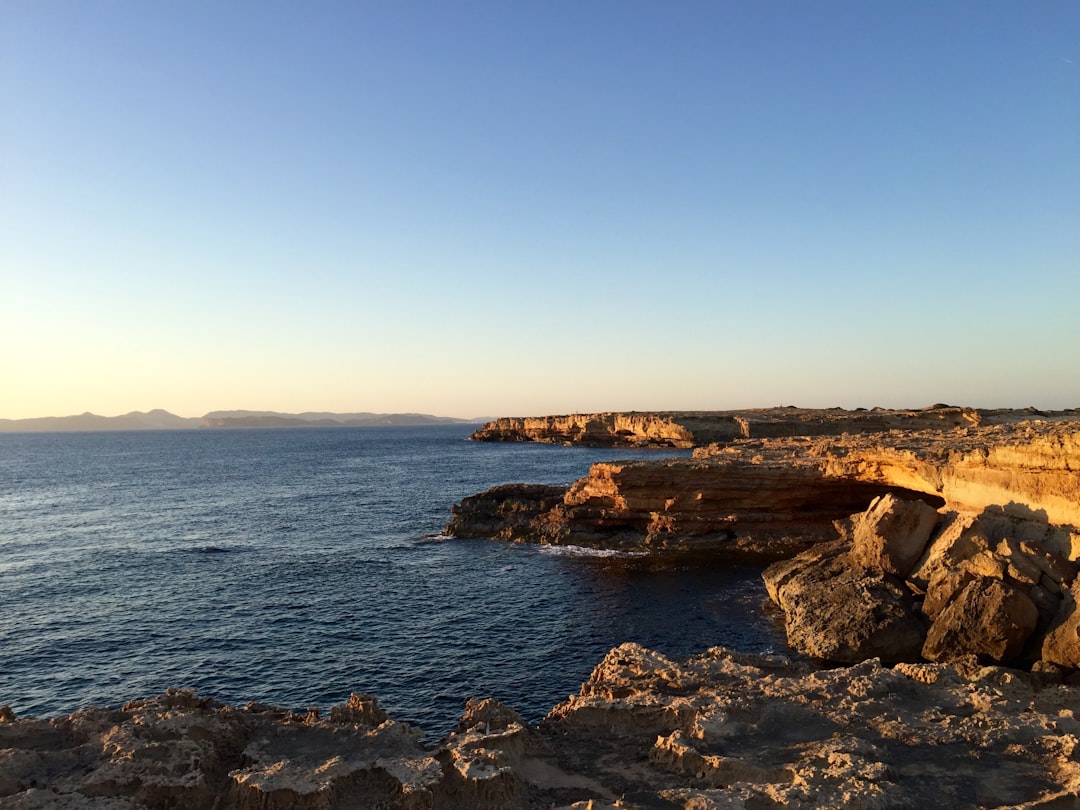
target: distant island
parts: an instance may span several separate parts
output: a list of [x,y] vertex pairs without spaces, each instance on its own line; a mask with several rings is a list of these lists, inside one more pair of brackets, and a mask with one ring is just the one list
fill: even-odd
[[119,416],[102,416],[87,412],[79,415],[17,419],[0,419],[0,432],[116,431],[121,430],[175,430],[217,428],[333,427],[378,426],[410,426],[448,424],[470,424],[485,421],[411,413],[351,413],[307,412],[296,414],[262,411],[235,410],[210,412],[201,417],[181,417],[161,409],[155,409],[148,412],[135,411]]

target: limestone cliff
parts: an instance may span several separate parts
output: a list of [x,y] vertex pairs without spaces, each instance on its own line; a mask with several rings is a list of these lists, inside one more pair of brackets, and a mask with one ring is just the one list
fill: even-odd
[[386,717],[371,696],[355,695],[346,705],[298,714],[259,704],[233,708],[180,690],[120,707],[89,709],[53,719],[16,718],[0,708],[0,807],[78,810],[163,810],[170,808],[333,810],[524,810],[528,808],[717,810],[737,807],[866,809],[888,807],[1019,808],[1075,807],[1080,801],[1080,688],[998,667],[982,667],[972,657],[949,664],[906,664],[887,669],[875,660],[847,668],[820,670],[777,656],[744,655],[718,648],[681,662],[633,644],[625,644],[610,651],[576,695],[553,709],[538,726],[529,726],[511,709],[491,700],[469,700],[457,730],[432,747],[421,744],[419,732]]
[[1054,419],[1077,418],[1076,412],[1057,412],[1046,414],[1033,410],[988,410],[939,405],[919,410],[866,410],[778,408],[725,411],[611,412],[552,416],[501,418],[485,424],[471,435],[475,441],[527,441],[598,446],[624,446],[689,448],[715,442],[728,442],[738,439],[798,436],[830,436],[887,431],[942,430],[960,427],[1007,423],[1038,418]]
[[1074,561],[1080,554],[1080,421],[1037,420],[941,430],[904,430],[831,436],[741,439],[696,449],[693,458],[594,464],[589,473],[562,493],[545,487],[540,499],[531,499],[523,491],[497,488],[456,504],[446,532],[449,536],[494,537],[517,541],[592,546],[642,551],[697,551],[757,560],[785,558],[817,542],[836,537],[833,523],[863,510],[873,498],[889,492],[962,511],[992,511],[1059,527],[1053,551]]

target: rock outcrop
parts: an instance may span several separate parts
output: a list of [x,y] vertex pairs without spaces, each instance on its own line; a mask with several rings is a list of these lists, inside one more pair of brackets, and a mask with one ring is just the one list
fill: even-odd
[[[1040,420],[944,430],[896,431],[835,436],[737,440],[694,450],[694,458],[597,464],[562,494],[550,489],[525,492],[518,487],[496,488],[456,505],[446,534],[459,537],[495,537],[517,541],[591,546],[643,551],[694,551],[753,561],[784,559],[814,544],[836,537],[833,523],[863,509],[876,497],[888,494],[998,521],[1015,522],[1014,541],[1035,543],[1039,548],[1070,561],[1080,557],[1080,421]],[[917,545],[925,541],[930,512],[924,507],[910,537],[902,541],[910,550],[876,548],[861,562],[906,577]],[[926,562],[916,578],[925,580],[939,560]]]
[[887,661],[947,661],[970,654],[993,663],[1043,662],[1076,668],[1080,661],[1073,651],[1079,620],[1071,587],[1076,580],[1076,565],[1034,541],[1016,539],[1019,535],[1052,537],[1044,523],[1024,527],[1017,519],[994,512],[968,516],[953,512],[940,515],[922,502],[901,502],[890,495],[874,501],[865,513],[851,517],[851,535],[815,547],[766,569],[763,575],[770,598],[783,610],[789,645],[803,653],[829,661],[849,663],[875,656]]
[[680,662],[633,644],[624,644],[608,653],[576,695],[553,709],[538,726],[529,727],[515,711],[492,700],[469,701],[458,729],[433,746],[421,745],[419,732],[384,716],[371,696],[356,695],[344,706],[298,714],[258,704],[236,709],[178,690],[117,709],[90,709],[54,719],[15,718],[0,711],[0,807],[76,810],[164,810],[168,808],[318,808],[322,810],[593,808],[713,810],[737,807],[839,808],[923,807],[998,808],[1073,807],[1080,802],[1080,689],[999,667],[982,667],[971,657],[948,664],[900,664],[890,669],[874,659],[852,667],[823,670],[779,656],[745,655],[718,648]]
[[764,562],[781,559],[836,536],[834,521],[844,519],[882,493],[897,492],[909,498],[925,497],[939,504],[938,498],[883,485],[823,476],[817,467],[792,458],[779,461],[748,460],[738,456],[727,458],[601,463],[593,464],[588,475],[565,489],[527,485],[505,485],[465,499],[454,507],[445,534],[452,537],[481,537],[556,545],[569,545],[652,553],[702,554],[746,562]]
[[720,411],[609,412],[532,417],[507,417],[488,422],[475,431],[471,438],[477,441],[535,442],[610,447],[625,446],[686,448],[740,439],[803,436],[830,436],[892,431],[941,430],[1030,420],[1034,418],[1055,419],[1080,418],[1080,412],[1066,411],[1045,413],[1032,408],[1021,410],[992,410],[937,405],[917,410],[859,409],[852,411],[839,408],[821,409],[804,409],[790,407]]

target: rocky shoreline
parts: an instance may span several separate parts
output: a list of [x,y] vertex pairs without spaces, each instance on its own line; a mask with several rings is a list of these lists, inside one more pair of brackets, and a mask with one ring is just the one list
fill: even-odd
[[0,718],[0,807],[131,810],[138,808],[294,808],[298,810],[458,808],[593,808],[716,810],[731,808],[1075,808],[1080,796],[1080,689],[1047,676],[980,664],[973,655],[947,663],[883,665],[875,659],[850,667],[820,669],[779,656],[744,655],[720,648],[677,662],[634,644],[625,644],[609,652],[580,690],[531,728],[511,709],[490,700],[468,701],[458,729],[433,746],[422,745],[419,732],[386,716],[371,696],[355,695],[343,706],[297,713],[256,703],[234,708],[181,690],[130,703],[118,709],[94,708],[51,720]]
[[609,447],[664,447],[689,448],[742,439],[764,439],[794,436],[839,436],[844,434],[877,433],[891,431],[942,430],[1035,420],[1080,420],[1080,409],[1047,412],[1036,409],[978,409],[939,404],[919,410],[871,409],[801,409],[793,406],[725,411],[611,412],[532,417],[506,417],[487,422],[470,436],[475,441],[506,442],[534,442]]
[[421,733],[386,716],[372,696],[356,695],[344,706],[298,713],[258,704],[232,708],[184,691],[51,719],[19,718],[0,708],[0,807],[35,808],[640,808],[1036,808],[1080,807],[1080,414],[1071,412],[983,411],[942,406],[920,411],[762,411],[674,417],[670,414],[606,415],[604,419],[497,420],[480,439],[696,445],[693,458],[598,464],[568,488],[509,483],[456,504],[447,535],[523,542],[586,545],[628,551],[770,564],[763,575],[770,597],[782,611],[791,648],[813,658],[749,655],[718,648],[680,662],[630,643],[610,651],[580,690],[533,727],[494,700],[469,700],[457,730],[434,745],[424,745]]

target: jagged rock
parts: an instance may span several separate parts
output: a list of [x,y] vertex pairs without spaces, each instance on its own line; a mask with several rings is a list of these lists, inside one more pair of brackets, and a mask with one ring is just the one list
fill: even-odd
[[728,442],[736,439],[853,434],[894,430],[942,429],[977,425],[985,421],[1000,421],[1031,417],[1031,413],[1011,411],[990,412],[954,407],[932,408],[917,411],[880,409],[848,411],[841,409],[805,409],[785,407],[734,411],[596,413],[550,416],[501,418],[485,424],[471,435],[474,441],[525,441],[602,446],[692,447],[712,442]]
[[968,570],[961,568],[954,569],[939,569],[927,587],[922,606],[923,613],[932,620],[936,618],[962,589],[972,580],[974,575]]
[[417,743],[418,733],[382,716],[373,697],[358,695],[338,711],[297,713],[265,706],[236,709],[181,691],[128,704],[120,710],[94,709],[50,721],[19,717],[0,724],[0,806],[40,810],[174,810],[178,808],[318,808],[322,810],[496,810],[778,807],[826,808],[938,807],[963,808],[1072,807],[1080,800],[1080,692],[1050,669],[1035,675],[979,665],[971,656],[951,664],[901,664],[890,670],[876,660],[824,671],[780,656],[740,654],[719,647],[681,662],[634,644],[624,644],[607,653],[577,695],[555,707],[538,727],[528,728],[510,708],[488,700],[469,702],[460,729],[430,748]]
[[1076,579],[1062,599],[1058,614],[1043,640],[1040,656],[1044,661],[1070,668],[1080,668],[1080,611],[1076,608],[1080,600],[1080,579]]
[[906,577],[918,587],[926,589],[939,572],[955,570],[965,561],[990,546],[989,532],[975,513],[961,513],[950,510],[940,517],[937,530],[931,537],[922,556]]
[[482,726],[489,730],[493,729],[497,731],[504,730],[516,724],[523,727],[525,723],[518,712],[491,698],[479,699],[472,698],[467,701],[463,715],[458,726],[458,732],[464,732]]
[[878,570],[854,566],[846,556],[838,555],[809,565],[778,588],[778,604],[784,612],[788,644],[804,654],[831,662],[854,663],[870,658],[878,658],[890,662],[919,660],[925,636],[925,624],[917,611],[911,594],[901,580]]
[[[853,512],[863,512],[875,497],[890,494],[964,514],[949,516],[920,559],[911,560],[923,532],[903,535],[910,543],[873,541],[868,523],[856,556],[861,562],[910,575],[917,588],[925,589],[938,567],[951,566],[1007,539],[1031,546],[1067,562],[1080,558],[1080,443],[1080,420],[1074,419],[994,423],[988,415],[979,427],[907,430],[832,436],[741,439],[694,450],[694,458],[598,464],[566,491],[496,489],[458,504],[446,532],[452,536],[484,537],[651,552],[698,552],[756,562],[783,559],[838,535],[836,525]],[[910,507],[919,515],[930,516],[926,507]],[[1060,583],[1039,583],[1051,593]]]
[[505,484],[466,498],[452,507],[453,517],[445,532],[448,536],[486,538],[505,540],[515,540],[547,534],[541,518],[561,503],[567,488],[533,484]]
[[769,598],[778,606],[782,606],[781,591],[792,579],[822,563],[848,553],[850,549],[850,541],[842,538],[834,541],[817,544],[790,559],[779,561],[770,565],[761,573]]
[[907,576],[922,555],[939,516],[933,507],[921,501],[903,500],[890,493],[875,499],[855,524],[851,558],[853,563],[868,568],[878,568],[889,574],[901,577]]
[[766,562],[784,558],[838,535],[833,523],[862,508],[886,488],[824,477],[816,465],[793,458],[764,463],[737,454],[705,462],[688,459],[669,459],[663,462],[599,462],[560,496],[556,488],[505,485],[466,499],[453,508],[453,518],[444,533],[454,537],[486,537],[528,542],[584,546],[653,553],[695,553],[747,562]]
[[946,661],[965,655],[973,654],[986,657],[998,663],[1009,662],[1019,656],[1038,623],[1038,609],[1027,594],[1000,579],[973,574],[937,615],[928,632],[922,654],[931,661]]
[[563,744],[562,761],[573,761],[633,806],[660,807],[659,798],[685,808],[787,807],[838,808],[926,807],[1001,808],[1056,801],[1064,808],[1080,800],[1079,723],[1071,713],[1080,707],[1080,690],[1058,685],[1044,686],[1010,671],[963,661],[953,665],[911,663],[888,669],[875,660],[851,667],[814,672],[802,665],[732,653],[718,648],[680,663],[629,643],[610,651],[579,694],[552,710],[540,728]]

